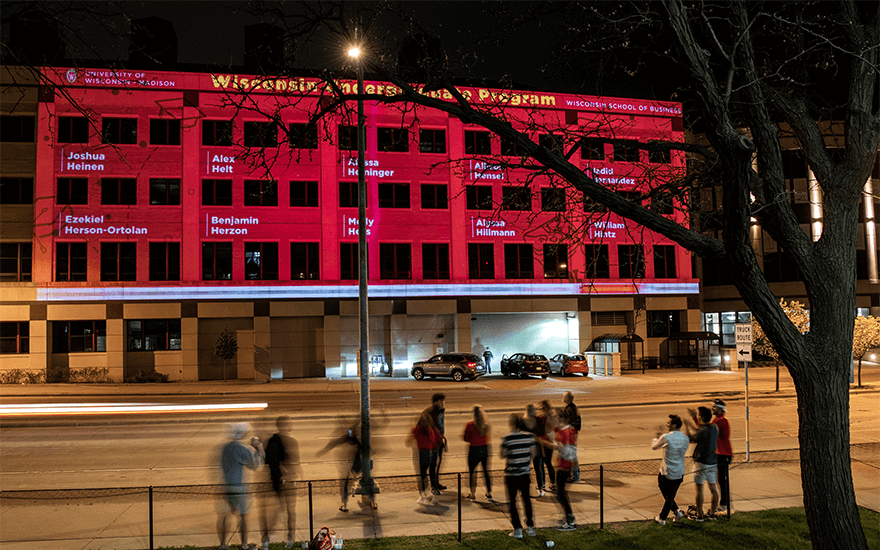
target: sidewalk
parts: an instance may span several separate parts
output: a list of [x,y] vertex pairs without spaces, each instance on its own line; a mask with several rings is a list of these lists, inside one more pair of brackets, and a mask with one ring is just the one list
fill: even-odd
[[[94,490],[3,493],[0,508],[3,527],[0,543],[22,550],[138,549],[149,547],[149,496],[146,488],[122,490]],[[315,482],[313,489],[313,529],[329,526],[345,539],[456,533],[458,528],[457,475],[447,473],[441,481],[450,488],[439,497],[439,506],[417,506],[413,477],[378,479],[381,492],[377,497],[377,511],[353,496],[348,513],[339,512],[338,482]],[[752,453],[751,462],[735,461],[731,469],[731,490],[735,511],[740,512],[803,506],[797,450]],[[216,522],[219,500],[214,485],[154,489],[154,546],[217,545]],[[603,474],[605,524],[627,521],[650,521],[662,508],[662,499],[656,485],[659,460],[606,463]],[[495,502],[485,500],[482,478],[479,483],[478,500],[472,503],[462,498],[462,532],[510,529],[501,471],[493,476]],[[880,511],[880,490],[876,476],[880,465],[880,444],[867,444],[852,446],[854,480],[858,505]],[[599,527],[600,478],[599,465],[582,465],[582,482],[572,485],[570,495],[578,525]],[[537,528],[556,528],[562,516],[554,494],[549,492],[542,498],[532,498]],[[297,541],[309,539],[309,499],[306,484],[297,484]],[[677,500],[683,510],[694,501],[693,467],[690,463]],[[258,508],[251,518],[250,543],[258,543]],[[272,542],[284,540],[285,532],[279,524],[272,534]],[[231,542],[240,542],[237,533]],[[468,484],[464,474],[462,484]]]

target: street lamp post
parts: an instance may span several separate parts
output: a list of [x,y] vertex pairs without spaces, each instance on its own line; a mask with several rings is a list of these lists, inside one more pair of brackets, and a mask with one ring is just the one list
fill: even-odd
[[359,327],[360,336],[359,349],[361,416],[361,452],[362,476],[358,493],[369,497],[374,509],[376,505],[374,494],[379,491],[375,486],[372,476],[370,425],[370,374],[369,351],[368,296],[368,269],[366,215],[365,150],[365,125],[363,93],[364,84],[363,75],[363,66],[359,48],[362,38],[359,24],[356,38],[357,46],[349,50],[349,55],[355,59],[357,75],[358,111],[358,251],[359,295]]

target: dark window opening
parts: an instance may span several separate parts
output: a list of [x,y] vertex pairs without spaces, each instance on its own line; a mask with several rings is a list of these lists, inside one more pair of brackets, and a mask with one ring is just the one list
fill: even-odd
[[60,116],[58,120],[58,143],[88,143],[88,134],[89,127],[87,118],[83,117]]
[[422,243],[423,279],[450,279],[449,264],[449,244],[445,243]]
[[516,211],[530,211],[532,208],[532,198],[531,191],[528,187],[516,186],[503,186],[502,191],[502,209]]
[[410,208],[410,188],[409,184],[401,183],[380,183],[378,188],[379,196],[379,208]]
[[244,123],[244,146],[249,147],[272,148],[277,147],[278,138],[277,137],[277,127],[274,122],[262,121],[248,121]]
[[204,120],[202,123],[203,128],[202,139],[202,145],[207,146],[232,146],[232,120]]
[[681,311],[647,311],[647,337],[667,338],[673,334],[681,331],[680,325]]
[[304,181],[290,180],[290,207],[319,207],[318,185],[318,181]]
[[255,242],[245,243],[245,262],[244,271],[246,280],[278,280],[278,275],[279,258],[278,255],[278,243],[271,242],[263,243]]
[[244,185],[244,206],[278,206],[278,186],[276,181],[262,180],[245,180]]
[[101,205],[137,205],[137,180],[133,178],[106,178],[101,180]]
[[29,322],[24,321],[22,322],[0,322],[0,354],[29,354]]
[[491,154],[491,135],[488,131],[464,130],[465,154],[476,155],[487,155]]
[[87,247],[86,243],[56,243],[56,281],[60,282],[81,281],[87,281]]
[[150,145],[180,145],[181,131],[181,124],[179,119],[150,119]]
[[650,163],[663,164],[671,164],[671,151],[667,150],[663,151],[649,151],[648,155]]
[[644,253],[641,245],[618,245],[619,278],[624,279],[641,279],[645,277],[645,262]]
[[303,123],[293,123],[289,125],[289,143],[291,147],[301,149],[317,149],[318,145],[317,128],[315,125],[310,125]]
[[0,115],[0,142],[27,143],[35,143],[35,116],[20,116]]
[[202,183],[202,206],[232,206],[232,180],[205,179]]
[[181,350],[181,319],[152,319],[148,320],[127,320],[128,351],[146,351]]
[[421,184],[421,209],[448,209],[448,193],[446,184]]
[[504,244],[504,251],[505,273],[505,279],[534,279],[534,253],[532,244]]
[[380,279],[412,279],[411,260],[411,245],[408,243],[381,243],[379,251],[380,255]]
[[602,203],[584,194],[583,197],[584,212],[597,213],[603,213],[608,212],[608,208]]
[[419,151],[422,153],[446,153],[445,130],[427,129],[421,129],[419,132]]
[[319,243],[315,242],[310,242],[306,243],[291,243],[291,280],[315,280],[320,279]]
[[581,140],[581,156],[583,160],[605,160],[604,146],[605,142],[599,139],[585,138]]
[[[340,125],[338,128],[338,150],[358,151],[358,126],[354,126]],[[366,132],[366,128],[364,128],[364,150],[366,151],[367,147]]]
[[510,156],[517,157],[522,156],[519,145],[515,142],[504,137],[500,137],[500,143],[501,155],[506,156]]
[[30,282],[32,279],[32,243],[28,242],[6,242],[0,244],[0,282]]
[[102,121],[102,143],[113,144],[137,144],[137,118],[109,118],[105,117]]
[[52,353],[61,353],[106,352],[106,321],[72,321],[66,322],[52,321]]
[[466,207],[470,210],[489,210],[493,209],[492,192],[492,186],[484,185],[466,185]]
[[[339,206],[343,208],[358,208],[358,181],[339,181]],[[366,206],[366,196],[365,198],[365,208]]]
[[180,180],[176,178],[152,178],[150,181],[150,205],[180,205]]
[[468,243],[468,250],[469,279],[494,279],[494,253],[492,244]]
[[606,279],[610,278],[610,268],[609,249],[608,245],[585,245],[585,258],[586,262],[585,271],[585,276],[588,280],[597,279]]
[[622,140],[613,142],[613,161],[638,162],[639,160],[639,151],[640,153],[638,142],[633,140]]
[[101,242],[101,253],[100,265],[101,273],[101,281],[135,281],[137,278],[137,244],[132,242],[126,242],[122,243],[114,242]]
[[358,280],[359,276],[358,261],[358,243],[340,243],[340,276],[341,280]]
[[568,256],[566,244],[543,244],[544,270],[544,278],[568,278]]
[[667,278],[672,279],[676,278],[676,270],[675,247],[668,245],[654,245],[654,274],[655,278]]
[[149,245],[149,281],[180,281],[180,242],[151,242]]
[[0,180],[0,204],[5,205],[28,205],[33,204],[34,194],[33,178],[19,177],[2,177]]
[[232,280],[232,242],[202,242],[202,272],[203,280]]
[[383,128],[381,127],[377,129],[377,140],[378,150],[382,152],[408,152],[410,139],[409,130],[398,128]]
[[541,200],[542,210],[548,212],[564,212],[566,209],[566,197],[564,189],[552,187],[541,189]]

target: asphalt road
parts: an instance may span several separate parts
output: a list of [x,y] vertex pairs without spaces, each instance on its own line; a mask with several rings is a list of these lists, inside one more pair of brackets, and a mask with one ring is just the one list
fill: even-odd
[[[229,414],[184,414],[143,417],[119,416],[5,421],[0,436],[0,483],[4,490],[177,485],[213,483],[218,481],[216,453],[225,440],[228,421],[249,420],[265,441],[274,431],[274,419],[281,414],[293,415],[299,444],[303,479],[336,479],[347,468],[347,448],[328,449],[328,443],[356,422],[360,404],[357,391],[296,393],[273,392],[269,387],[262,393],[210,395],[96,395],[78,398],[78,402],[224,403],[265,402],[268,406],[260,412]],[[371,393],[373,445],[376,477],[414,473],[412,450],[404,444],[418,412],[429,404],[431,394],[439,390],[447,395],[447,437],[450,443],[442,471],[464,471],[467,448],[461,437],[473,404],[480,403],[488,410],[496,442],[507,430],[508,415],[546,398],[559,407],[564,390],[573,390],[582,413],[583,427],[579,442],[581,462],[598,463],[657,457],[648,444],[669,413],[686,414],[687,407],[706,403],[718,395],[728,400],[735,452],[746,452],[746,433],[744,390],[742,373],[717,373],[673,376],[649,383],[634,376],[588,379],[578,377],[522,380],[488,377],[469,383],[377,380]],[[784,377],[781,394],[774,394],[775,377],[766,370],[752,375],[749,409],[749,450],[788,449],[797,448],[797,416],[790,378]],[[854,392],[851,399],[851,442],[880,441],[880,429],[876,422],[876,392]],[[2,404],[72,401],[70,397],[5,397]]]

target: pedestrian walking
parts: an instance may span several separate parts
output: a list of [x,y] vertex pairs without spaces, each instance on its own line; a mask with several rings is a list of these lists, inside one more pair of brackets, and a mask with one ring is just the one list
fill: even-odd
[[726,403],[720,399],[715,399],[712,405],[712,412],[714,416],[713,424],[717,426],[718,430],[718,438],[716,450],[717,462],[718,483],[720,494],[720,501],[717,512],[732,511],[732,503],[730,502],[729,473],[729,466],[732,461],[733,452],[731,442],[731,430],[729,422],[726,416]]
[[[581,429],[581,416],[577,406],[574,402],[574,395],[570,390],[564,393],[563,401],[565,405],[563,411],[568,419],[569,423],[578,434]],[[571,481],[574,482],[580,481],[580,473],[579,464],[576,458],[572,463],[571,472]]]
[[337,447],[341,447],[344,451],[344,464],[348,465],[345,471],[341,472],[342,478],[340,489],[341,504],[339,510],[343,512],[349,512],[348,503],[351,493],[351,481],[361,474],[362,468],[362,446],[358,434],[358,424],[354,423],[347,426],[343,423],[342,435],[331,439],[319,453],[322,455],[331,450]]
[[664,498],[664,504],[659,516],[653,519],[658,523],[664,526],[670,511],[674,514],[675,521],[685,516],[676,503],[675,498],[682,481],[684,473],[684,458],[690,442],[688,437],[680,431],[682,426],[682,420],[680,416],[672,414],[666,424],[668,432],[664,433],[658,431],[652,443],[652,450],[662,449],[663,453],[658,481],[658,485]]
[[712,423],[712,412],[706,407],[699,407],[697,411],[689,410],[696,424],[692,430],[690,424],[685,424],[686,431],[691,441],[696,443],[692,456],[695,467],[694,479],[696,490],[694,519],[702,522],[704,518],[703,511],[703,485],[708,483],[711,496],[711,501],[708,512],[708,517],[714,519],[719,502],[719,495],[717,487],[717,461],[715,452],[718,436],[718,427]]
[[240,517],[241,546],[243,550],[250,548],[247,542],[248,534],[248,514],[251,502],[246,488],[245,477],[245,467],[254,470],[263,464],[265,454],[259,438],[253,437],[249,445],[242,442],[251,431],[250,424],[241,422],[230,425],[229,430],[229,440],[222,448],[219,461],[223,474],[224,488],[226,505],[220,515],[218,522],[218,532],[221,550],[227,549],[228,520],[236,516]]
[[538,444],[536,448],[536,453],[533,462],[536,477],[537,489],[537,498],[545,496],[545,486],[543,460],[544,456],[543,447],[540,442],[540,437],[542,434],[546,435],[546,429],[543,418],[539,417],[533,404],[528,404],[523,419],[524,426],[526,431],[533,434]]
[[562,531],[571,531],[576,529],[575,519],[566,487],[571,477],[571,470],[577,458],[577,432],[571,424],[570,413],[563,410],[559,415],[560,420],[559,424],[555,429],[555,445],[557,450],[556,479],[556,489],[557,499],[563,509],[564,517],[562,524],[558,529]]
[[[543,455],[542,466],[546,468],[547,474],[545,479],[549,480],[549,491],[557,491],[555,470],[553,464],[553,457],[555,447],[551,439],[551,435],[555,433],[554,428],[558,425],[559,417],[555,409],[552,408],[548,400],[543,400],[541,403],[542,412],[538,415],[545,427],[544,433],[539,436],[539,442]],[[546,491],[548,488],[546,485],[540,488]]]
[[445,490],[447,487],[439,483],[439,474],[442,463],[443,454],[447,448],[447,441],[445,435],[445,395],[441,393],[435,393],[432,397],[432,406],[427,410],[431,416],[434,424],[440,435],[440,440],[437,441],[437,446],[434,450],[435,461],[436,463],[435,473],[438,479],[437,486],[438,490]]
[[468,457],[469,483],[470,492],[466,498],[475,502],[477,482],[476,469],[478,465],[482,465],[482,469],[485,481],[486,489],[485,495],[487,500],[492,501],[492,485],[488,467],[488,443],[491,431],[491,427],[487,420],[484,410],[480,405],[475,405],[473,409],[473,419],[466,424],[464,432],[463,439],[469,444]]
[[491,374],[491,361],[494,355],[490,350],[488,346],[487,346],[485,351],[482,353],[488,374]]
[[[441,437],[428,410],[422,412],[416,424],[407,439],[408,444],[415,443],[417,450],[417,472],[419,476],[419,497],[417,501],[420,504],[437,504],[437,497],[440,493],[439,484],[436,467],[436,450]],[[430,491],[428,487],[428,478],[430,478]]]
[[286,515],[287,537],[286,547],[290,549],[294,546],[296,495],[294,488],[294,482],[299,464],[299,453],[297,440],[292,436],[293,426],[293,419],[289,416],[280,416],[276,422],[276,426],[279,431],[270,438],[265,446],[265,460],[269,470],[273,492],[264,499],[263,522],[263,550],[268,550],[270,541],[270,532],[276,523],[279,514]]
[[536,453],[536,442],[534,436],[523,429],[522,420],[516,413],[510,415],[509,422],[510,433],[503,437],[500,451],[501,457],[506,459],[505,475],[510,517],[513,529],[509,536],[519,539],[523,538],[523,527],[517,507],[517,494],[522,495],[523,505],[526,518],[527,533],[531,536],[536,536],[532,507],[529,491],[530,485],[530,465]]

